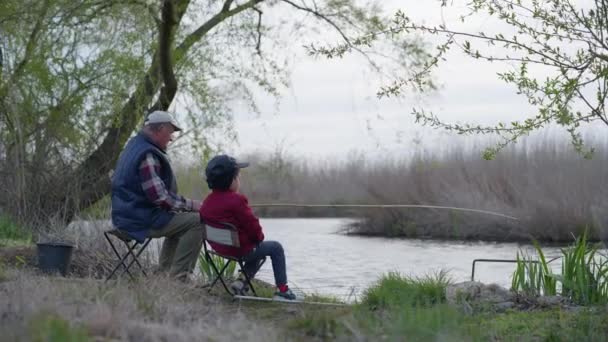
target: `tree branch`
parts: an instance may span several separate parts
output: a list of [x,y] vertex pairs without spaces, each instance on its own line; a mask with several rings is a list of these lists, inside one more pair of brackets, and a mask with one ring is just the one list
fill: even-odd
[[230,9],[230,7],[233,2],[233,0],[226,0],[224,3],[221,11],[224,12],[228,12]]
[[258,21],[256,29],[257,33],[256,45],[256,49],[257,53],[261,56],[261,39],[262,35],[261,28],[262,18],[263,12],[254,6],[253,9],[254,10],[258,13]]
[[224,20],[253,7],[257,4],[265,0],[249,0],[249,1],[230,10],[221,12],[215,15],[206,22],[197,28],[195,31],[188,35],[176,49],[175,54],[178,62],[185,56],[187,51],[206,34],[212,29]]
[[289,0],[280,0],[300,10],[310,13],[319,18],[325,21],[336,29],[338,32],[349,46],[352,45],[350,40],[338,25],[331,20],[326,16],[322,14],[316,10],[298,5],[293,2]]

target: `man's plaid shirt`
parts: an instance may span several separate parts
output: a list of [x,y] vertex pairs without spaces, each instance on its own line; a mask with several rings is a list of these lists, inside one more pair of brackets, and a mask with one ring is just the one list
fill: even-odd
[[139,173],[142,180],[142,187],[148,199],[157,205],[168,210],[177,211],[190,211],[194,210],[193,205],[193,201],[168,190],[161,178],[157,175],[160,173],[160,163],[152,153],[148,153],[145,158],[141,163],[139,169]]

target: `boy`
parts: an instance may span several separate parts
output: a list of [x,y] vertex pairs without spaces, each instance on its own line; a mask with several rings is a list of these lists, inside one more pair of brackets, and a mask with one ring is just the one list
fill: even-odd
[[[224,222],[234,225],[238,231],[240,247],[227,246],[210,242],[211,246],[217,253],[244,258],[244,270],[251,279],[258,270],[260,262],[267,256],[271,258],[275,281],[277,288],[274,298],[279,299],[295,300],[297,298],[288,287],[287,282],[285,257],[282,245],[275,241],[264,241],[264,235],[258,219],[253,213],[249,206],[247,197],[239,193],[240,183],[239,170],[248,166],[248,163],[238,163],[235,158],[225,155],[218,155],[210,160],[205,171],[208,186],[212,191],[205,199],[199,211],[201,221],[212,225]],[[231,286],[234,292],[241,294],[248,290],[242,279],[238,279]]]

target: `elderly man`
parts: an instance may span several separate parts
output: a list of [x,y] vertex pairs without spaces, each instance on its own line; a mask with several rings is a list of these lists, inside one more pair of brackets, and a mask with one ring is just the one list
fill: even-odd
[[112,179],[112,221],[115,227],[127,233],[136,240],[141,241],[148,237],[156,238],[165,237],[160,256],[159,264],[161,271],[166,271],[181,280],[186,280],[194,268],[202,246],[203,236],[202,230],[197,212],[200,206],[200,201],[188,199],[177,194],[176,180],[166,153],[168,145],[173,139],[173,132],[181,130],[172,115],[164,111],[155,111],[148,115],[140,132],[134,137],[130,139],[118,160]]

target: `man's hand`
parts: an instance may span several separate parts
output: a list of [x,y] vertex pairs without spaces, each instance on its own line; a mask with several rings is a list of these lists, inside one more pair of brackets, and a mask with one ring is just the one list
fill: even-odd
[[202,203],[200,200],[192,200],[192,211],[199,211],[200,207],[201,207]]

